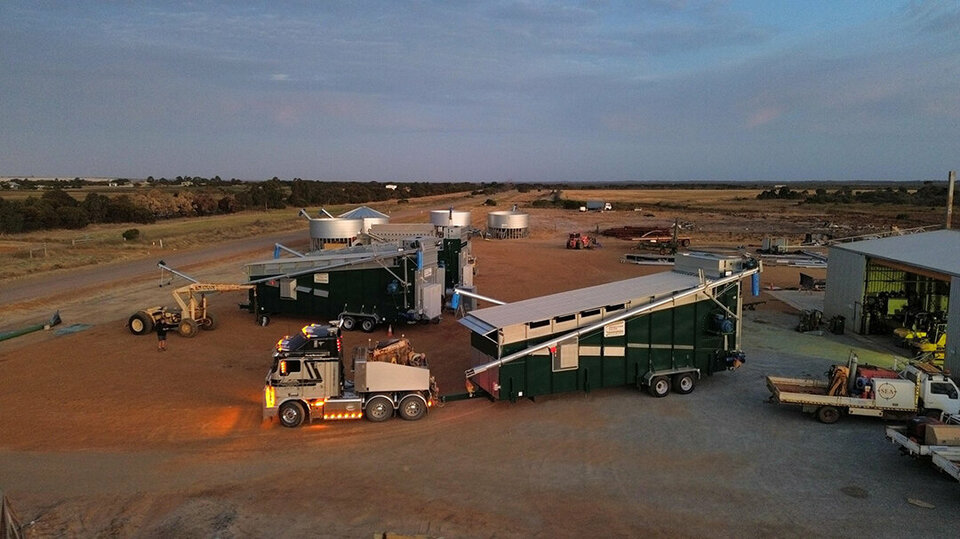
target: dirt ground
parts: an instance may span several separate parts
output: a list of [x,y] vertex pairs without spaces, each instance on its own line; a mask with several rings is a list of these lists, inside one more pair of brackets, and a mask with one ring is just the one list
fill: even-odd
[[[834,434],[793,410],[757,406],[764,394],[761,369],[791,374],[818,373],[857,342],[807,341],[792,345],[793,310],[764,293],[745,327],[746,368],[707,379],[693,395],[653,399],[628,388],[510,403],[475,400],[447,403],[420,421],[320,423],[294,430],[260,422],[260,393],[274,342],[313,320],[276,317],[268,327],[258,327],[249,313],[236,309],[242,294],[223,294],[212,299],[221,326],[190,340],[171,335],[168,352],[158,353],[153,336],[134,337],[123,327],[127,316],[141,306],[169,302],[169,291],[152,281],[56,298],[65,307],[65,327],[80,321],[91,327],[59,335],[49,330],[0,343],[0,484],[32,537],[58,536],[231,537],[261,536],[362,537],[387,531],[441,537],[666,536],[770,536],[903,535],[869,522],[914,515],[915,507],[904,503],[906,494],[923,492],[931,502],[956,510],[956,484],[921,490],[920,481],[931,480],[927,469],[897,459],[895,449],[884,442],[879,424],[856,419],[835,431],[848,451],[833,443]],[[674,219],[669,215],[641,218],[629,211],[592,214],[555,210],[532,210],[530,239],[475,241],[478,291],[506,302],[666,270],[618,262],[633,244],[605,237],[601,249],[578,251],[562,248],[567,232]],[[427,357],[444,393],[460,393],[469,363],[469,332],[449,313],[440,324],[398,327]],[[695,235],[695,244],[745,245],[755,233],[725,230]],[[195,266],[200,277],[239,281],[242,261]],[[797,286],[797,268],[766,267],[763,286]],[[887,463],[859,480],[849,479],[859,450]],[[936,512],[941,522],[919,525],[917,534],[952,536],[959,520]],[[15,305],[20,320],[36,317],[55,303],[38,300]],[[347,350],[372,335],[346,333]],[[713,216],[684,216],[709,230]],[[483,226],[486,212],[471,207],[476,224]],[[410,212],[408,222],[427,221],[419,212]],[[822,279],[825,270],[801,270]]]

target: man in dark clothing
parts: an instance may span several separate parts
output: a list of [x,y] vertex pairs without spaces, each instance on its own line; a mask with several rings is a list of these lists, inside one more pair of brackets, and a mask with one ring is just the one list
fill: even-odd
[[158,351],[166,351],[166,336],[168,328],[162,319],[156,323],[156,330],[158,341]]

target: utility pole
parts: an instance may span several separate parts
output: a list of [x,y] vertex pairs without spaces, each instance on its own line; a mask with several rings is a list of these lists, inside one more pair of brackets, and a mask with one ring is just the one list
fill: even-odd
[[956,177],[956,171],[948,171],[948,185],[947,204],[945,228],[950,230],[952,218],[953,208],[954,189]]

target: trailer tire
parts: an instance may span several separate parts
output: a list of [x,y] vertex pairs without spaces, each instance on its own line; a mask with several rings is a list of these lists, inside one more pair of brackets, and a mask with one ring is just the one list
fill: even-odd
[[207,312],[206,317],[201,320],[199,325],[200,329],[207,330],[212,330],[216,329],[217,325],[217,320],[213,313]]
[[380,395],[372,398],[366,403],[365,412],[365,417],[372,422],[381,422],[391,418],[393,414],[394,410],[392,402],[388,397]]
[[376,325],[376,321],[372,318],[363,318],[360,322],[360,326],[363,331],[369,333],[375,330]]
[[351,316],[343,316],[341,320],[341,326],[344,330],[349,331],[353,331],[356,327],[356,320]]
[[196,336],[199,330],[199,325],[196,320],[188,318],[182,318],[178,325],[178,332],[180,336],[187,338],[192,338]]
[[657,398],[665,397],[669,394],[671,385],[667,376],[658,376],[651,379],[648,388],[649,394]]
[[421,419],[426,413],[426,405],[423,400],[423,399],[415,395],[408,395],[400,401],[399,410],[399,414],[402,419],[410,421]]
[[301,425],[305,418],[305,412],[303,407],[298,401],[287,401],[280,406],[278,413],[280,423],[285,427],[291,428],[295,428]]
[[674,375],[673,382],[673,391],[679,394],[685,395],[693,392],[696,386],[696,379],[693,373],[682,373]]
[[832,424],[837,422],[841,416],[840,410],[833,406],[822,406],[816,411],[817,418],[821,423],[828,424]]
[[135,335],[142,335],[151,332],[154,327],[154,321],[152,316],[145,311],[139,311],[130,317],[128,321],[128,329]]

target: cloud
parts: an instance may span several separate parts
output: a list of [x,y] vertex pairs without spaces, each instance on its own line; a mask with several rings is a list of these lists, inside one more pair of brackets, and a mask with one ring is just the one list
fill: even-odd
[[288,74],[280,73],[274,73],[276,74],[271,74],[270,79],[270,80],[275,81],[289,81],[290,79],[289,75]]

